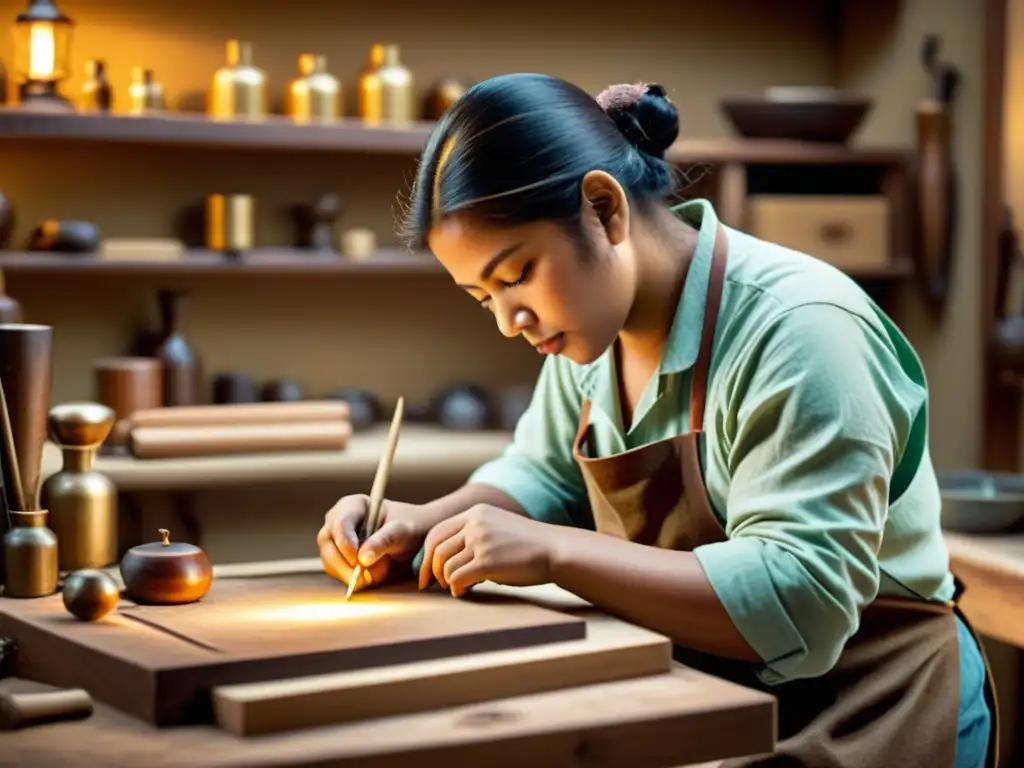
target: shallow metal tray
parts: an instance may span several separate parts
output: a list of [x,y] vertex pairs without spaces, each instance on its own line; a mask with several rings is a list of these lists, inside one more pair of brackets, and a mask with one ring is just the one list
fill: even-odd
[[979,470],[963,470],[938,473],[942,504],[941,521],[943,528],[953,531],[967,533],[998,533],[1024,528],[1024,475],[1013,473],[988,472]]

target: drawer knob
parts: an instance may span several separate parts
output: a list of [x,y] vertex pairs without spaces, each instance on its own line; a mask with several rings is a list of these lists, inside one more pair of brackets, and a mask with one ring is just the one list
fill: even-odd
[[837,245],[849,239],[852,234],[852,229],[846,222],[826,222],[820,228],[820,236],[825,243],[831,245]]

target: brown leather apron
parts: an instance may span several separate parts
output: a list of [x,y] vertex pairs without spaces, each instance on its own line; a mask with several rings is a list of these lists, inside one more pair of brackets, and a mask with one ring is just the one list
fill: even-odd
[[[953,768],[958,727],[960,660],[955,616],[961,615],[955,604],[879,596],[862,612],[859,630],[851,637],[834,668],[821,677],[768,686],[760,681],[750,664],[677,649],[676,656],[680,662],[745,685],[767,691],[778,699],[778,743],[775,753],[726,761],[723,766],[804,766],[818,768]],[[692,378],[690,432],[601,459],[588,456],[590,400],[584,400],[573,454],[583,474],[598,532],[661,548],[688,551],[700,545],[727,540],[726,533],[713,511],[704,484],[698,450],[698,436],[702,428],[712,346],[723,287],[727,256],[724,230],[720,225],[717,231],[700,346]],[[986,694],[992,714],[993,727],[986,766],[997,765],[998,726],[992,678],[986,659]]]

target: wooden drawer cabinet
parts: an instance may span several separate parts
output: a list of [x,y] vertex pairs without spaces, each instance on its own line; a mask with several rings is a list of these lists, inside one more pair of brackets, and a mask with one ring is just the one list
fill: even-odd
[[747,229],[752,235],[811,255],[844,270],[853,270],[883,267],[891,264],[891,216],[889,199],[882,196],[770,196],[754,195],[747,199]]

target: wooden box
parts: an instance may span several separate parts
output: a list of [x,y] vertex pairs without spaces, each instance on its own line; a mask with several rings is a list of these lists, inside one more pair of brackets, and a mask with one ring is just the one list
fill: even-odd
[[747,201],[747,230],[754,236],[806,253],[844,270],[867,270],[889,266],[892,260],[891,245],[892,240],[890,200],[883,196],[849,196],[753,195]]

